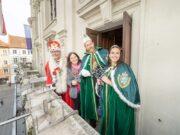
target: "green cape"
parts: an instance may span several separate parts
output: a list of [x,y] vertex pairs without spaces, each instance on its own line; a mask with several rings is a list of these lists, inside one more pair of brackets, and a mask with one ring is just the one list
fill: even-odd
[[115,91],[121,99],[124,102],[129,106],[133,108],[139,108],[140,106],[140,98],[138,85],[135,78],[134,74],[132,70],[127,64],[123,63],[119,65],[111,72],[111,78],[113,87]]
[[[96,82],[94,81],[92,76],[88,77],[85,77],[81,76],[81,89],[80,93],[81,107],[81,116],[86,119],[93,119],[98,120],[97,107],[97,103],[95,93],[95,86]],[[84,58],[83,56],[81,70],[84,69],[90,72],[92,68],[92,60],[94,56],[97,62],[97,65],[103,68],[107,65],[108,51],[105,49],[101,48],[97,47],[99,48],[96,48],[96,52],[94,54],[90,54],[86,52]]]

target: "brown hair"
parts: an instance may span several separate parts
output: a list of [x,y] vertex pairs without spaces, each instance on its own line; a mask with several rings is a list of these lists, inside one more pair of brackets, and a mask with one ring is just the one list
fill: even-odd
[[74,52],[70,52],[68,55],[67,60],[67,67],[70,68],[71,68],[71,64],[72,64],[70,61],[70,56],[73,54],[77,56],[78,60],[78,64],[81,63],[81,60],[78,54]]
[[[118,65],[124,62],[122,60],[123,56],[123,52],[122,51],[124,50],[117,45],[112,45],[110,49],[109,50],[109,55],[111,51],[113,48],[116,48],[120,50],[120,57],[118,61],[117,60],[117,65]],[[108,65],[110,66],[111,65],[111,61],[109,57],[108,59]]]

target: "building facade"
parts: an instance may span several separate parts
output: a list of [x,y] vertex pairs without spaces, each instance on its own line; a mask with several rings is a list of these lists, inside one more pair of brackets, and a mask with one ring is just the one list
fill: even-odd
[[139,135],[170,135],[168,134],[175,135],[180,134],[180,130],[178,126],[180,123],[179,117],[180,109],[177,104],[180,102],[179,94],[180,96],[180,86],[177,80],[180,80],[180,62],[177,60],[180,56],[179,50],[180,39],[178,36],[180,32],[180,27],[176,26],[180,23],[180,8],[178,7],[180,1],[176,0],[169,1],[167,0],[160,0],[156,1],[150,0],[31,0],[31,17],[29,20],[33,31],[32,35],[33,49],[33,65],[44,75],[44,67],[49,55],[48,53],[47,42],[55,37],[55,35],[59,35],[59,39],[63,47],[63,52],[66,56],[71,51],[75,51],[82,57],[85,50],[84,51],[83,42],[83,34],[86,33],[93,38],[95,43],[107,48],[116,43],[124,49],[124,59],[132,68],[135,73],[140,88],[141,100],[141,108],[137,111],[136,124],[137,122],[136,133]]
[[6,46],[9,44],[4,43],[6,42],[0,41],[0,59],[1,57],[0,62],[0,79],[3,84],[3,80],[5,81],[9,80],[10,76],[10,63],[8,55],[9,51],[9,48]]
[[15,83],[15,79],[16,73],[15,71],[19,64],[22,63],[31,63],[32,61],[32,51],[27,49],[27,47],[26,42],[24,37],[21,37],[9,35],[8,38],[8,43],[3,43],[5,42],[1,41],[0,50],[0,57],[1,55],[0,64],[0,78],[7,80],[11,83]]

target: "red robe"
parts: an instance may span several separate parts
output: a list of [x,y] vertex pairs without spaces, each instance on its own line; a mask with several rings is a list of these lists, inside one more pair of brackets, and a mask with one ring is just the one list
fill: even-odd
[[[74,101],[72,100],[69,95],[69,90],[71,90],[69,89],[69,86],[67,86],[67,91],[65,93],[58,93],[56,92],[56,93],[58,96],[62,96],[62,98],[71,108],[74,108]],[[51,86],[53,84],[53,78],[52,78],[52,74],[50,70],[50,67],[49,67],[49,62],[47,62],[47,64],[45,66],[46,77],[47,77],[46,84],[47,86]],[[54,69],[54,71],[53,71],[55,74],[56,72],[54,72],[55,70],[59,70],[56,68],[56,69]]]
[[45,66],[45,71],[47,79],[46,81],[46,85],[49,86],[53,84],[52,81],[52,77],[50,72],[49,63],[48,61],[47,64]]

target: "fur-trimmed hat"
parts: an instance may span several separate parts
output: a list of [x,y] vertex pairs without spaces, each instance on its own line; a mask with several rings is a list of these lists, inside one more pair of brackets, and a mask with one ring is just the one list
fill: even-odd
[[83,43],[84,45],[87,41],[92,40],[88,35],[84,34],[83,37]]
[[48,41],[48,46],[50,51],[60,51],[61,50],[60,45],[60,43],[58,41],[54,40],[53,40],[49,42]]

